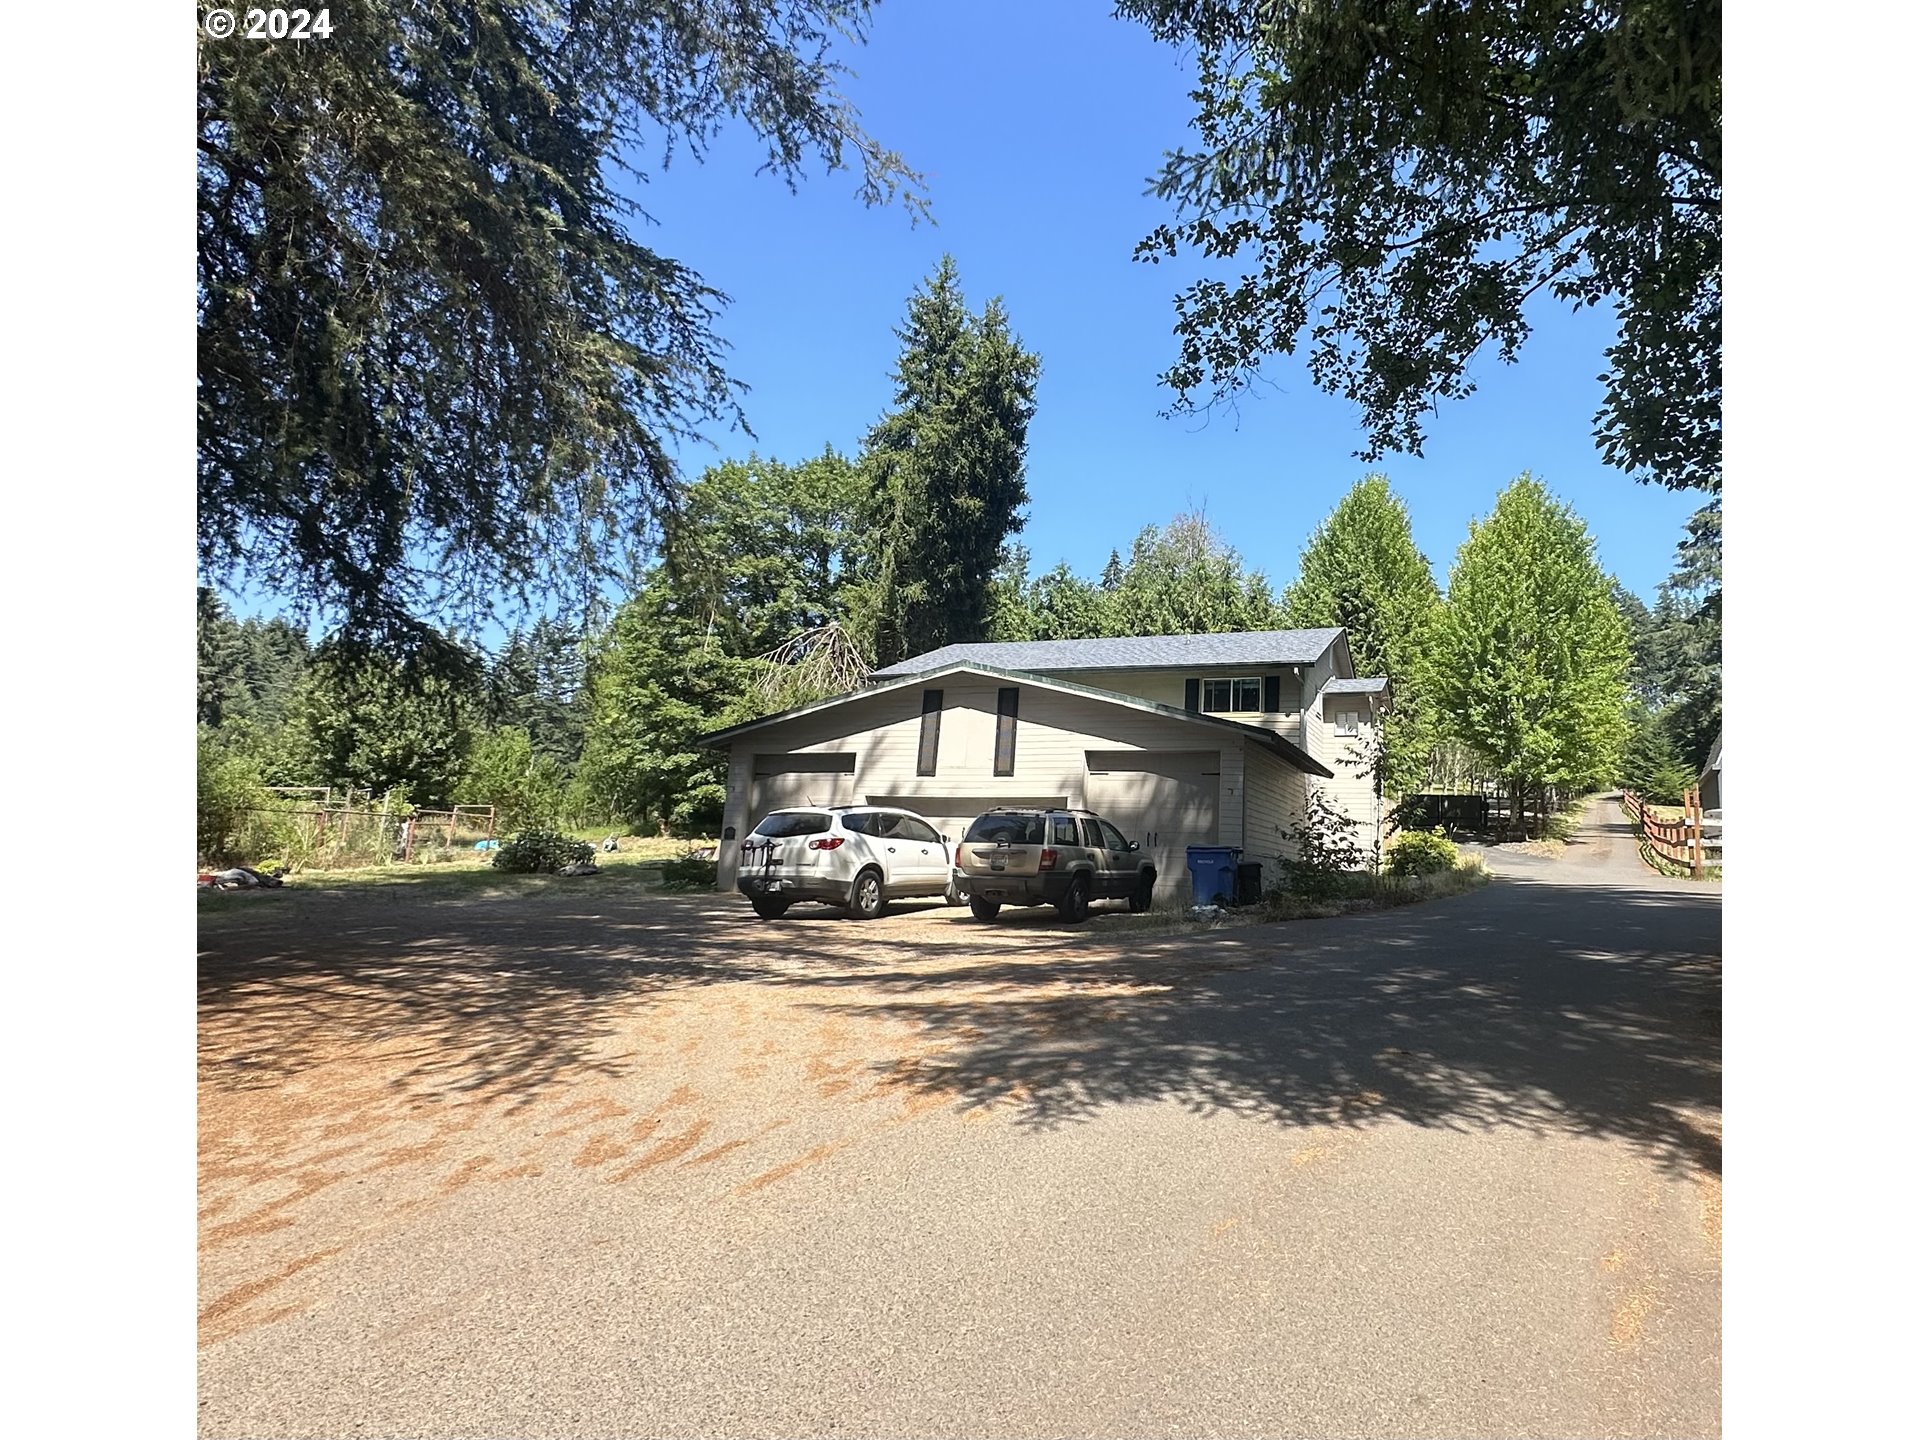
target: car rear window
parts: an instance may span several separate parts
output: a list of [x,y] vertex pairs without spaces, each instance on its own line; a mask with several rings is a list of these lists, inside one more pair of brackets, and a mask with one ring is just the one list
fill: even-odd
[[778,838],[823,833],[829,828],[830,818],[826,813],[803,811],[777,813],[767,816],[755,829],[754,834],[766,838]]
[[1046,816],[1039,814],[990,814],[977,817],[966,833],[965,840],[971,842],[1026,844],[1045,844]]

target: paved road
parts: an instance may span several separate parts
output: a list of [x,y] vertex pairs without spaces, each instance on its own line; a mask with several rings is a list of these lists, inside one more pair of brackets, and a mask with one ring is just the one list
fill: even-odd
[[1496,856],[1502,879],[1476,894],[1378,915],[1222,931],[1202,939],[1073,937],[1045,924],[979,930],[939,910],[859,929],[833,921],[756,928],[729,911],[560,900],[520,930],[505,904],[345,922],[214,926],[203,964],[202,1433],[211,1436],[1707,1435],[1719,1432],[1719,895],[1643,872],[1605,802],[1561,860]]

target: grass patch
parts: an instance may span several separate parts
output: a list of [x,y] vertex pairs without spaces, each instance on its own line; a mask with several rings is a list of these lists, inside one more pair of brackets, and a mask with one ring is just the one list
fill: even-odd
[[1258,908],[1265,920],[1328,918],[1343,914],[1385,909],[1462,893],[1485,886],[1492,877],[1478,857],[1467,857],[1448,870],[1414,877],[1361,873],[1322,878],[1323,893],[1309,896],[1278,890],[1267,893]]
[[1195,915],[1188,906],[1164,906],[1143,914],[1095,910],[1090,927],[1095,933],[1143,937],[1192,933],[1279,921],[1325,918],[1395,907],[1472,891],[1489,883],[1493,876],[1477,857],[1465,857],[1451,870],[1420,876],[1395,876],[1360,873],[1323,877],[1327,893],[1309,897],[1278,890],[1268,892],[1258,904]]
[[[1691,869],[1662,855],[1654,849],[1650,842],[1642,838],[1639,843],[1639,852],[1643,860],[1651,869],[1669,878],[1694,879]],[[1706,866],[1700,878],[1704,880],[1720,880],[1722,876],[1722,866]]]
[[[680,857],[691,847],[710,846],[718,842],[667,837],[622,837],[620,851],[593,854],[594,861],[604,873],[596,878],[509,873],[492,867],[489,852],[457,851],[445,859],[326,871],[297,871],[285,878],[285,888],[313,893],[396,887],[455,896],[534,893],[554,885],[589,886],[611,879],[652,889],[660,887],[662,862]],[[202,888],[198,893],[201,908],[218,905],[234,896],[259,893],[248,891],[217,892]]]

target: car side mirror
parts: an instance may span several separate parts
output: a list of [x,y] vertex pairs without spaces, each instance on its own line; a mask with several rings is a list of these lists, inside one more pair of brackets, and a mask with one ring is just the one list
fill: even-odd
[[941,842],[945,845],[950,846],[954,843],[950,837],[944,834],[940,836]]

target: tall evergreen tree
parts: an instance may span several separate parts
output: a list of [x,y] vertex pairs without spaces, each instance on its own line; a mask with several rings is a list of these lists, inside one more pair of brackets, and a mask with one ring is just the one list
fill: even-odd
[[1630,655],[1629,684],[1635,703],[1649,709],[1659,704],[1660,689],[1654,613],[1639,596],[1630,591],[1615,577],[1610,582],[1612,597],[1628,633]]
[[1316,531],[1301,556],[1299,576],[1284,594],[1281,606],[1287,625],[1302,628],[1343,626],[1359,675],[1387,677],[1392,684],[1392,702],[1384,728],[1383,787],[1392,796],[1423,785],[1435,736],[1422,686],[1426,656],[1440,599],[1429,561],[1414,543],[1408,511],[1384,476],[1374,475],[1360,480]]
[[1029,602],[1029,574],[1031,554],[1027,547],[1016,542],[1008,542],[990,585],[990,615],[985,639],[997,642],[1029,641],[1036,638],[1036,619]]
[[1677,551],[1675,569],[1662,585],[1655,609],[1660,621],[1656,637],[1663,688],[1669,705],[1661,718],[1682,760],[1697,773],[1722,725],[1721,658],[1722,607],[1720,506],[1718,499],[1691,516]]
[[635,826],[667,831],[714,833],[725,799],[726,755],[696,746],[695,737],[753,714],[753,683],[763,664],[727,653],[699,614],[686,614],[668,585],[656,583],[627,602],[616,614],[595,665],[591,686],[592,714],[582,766],[589,789],[602,805]]
[[1517,822],[1546,786],[1579,787],[1613,780],[1626,734],[1627,633],[1583,522],[1533,478],[1523,475],[1501,493],[1489,518],[1474,522],[1456,560],[1435,629],[1426,685],[1446,733],[1490,761],[1507,780]]
[[379,793],[403,786],[414,803],[435,806],[451,802],[463,774],[472,738],[471,720],[480,696],[481,663],[471,652],[465,654],[464,675],[450,676],[460,648],[442,639],[444,650],[434,663],[411,676],[354,643],[336,640],[320,646],[313,665],[292,703],[289,721],[294,746],[309,782],[360,787]]
[[872,601],[872,647],[880,665],[951,643],[985,639],[992,610],[992,580],[1009,536],[1024,527],[1026,431],[1033,412],[1040,360],[1022,348],[997,297],[977,316],[968,312],[950,254],[912,297],[901,329],[894,408],[868,435],[865,460],[874,488],[879,549]]
[[216,591],[204,585],[198,589],[196,599],[196,638],[197,662],[196,717],[199,724],[215,728],[237,710],[237,703],[243,699],[242,680],[246,646],[239,626]]
[[1060,640],[1102,637],[1113,633],[1114,611],[1111,593],[1074,575],[1064,561],[1033,581],[1029,591],[1029,608],[1034,618],[1034,640]]

